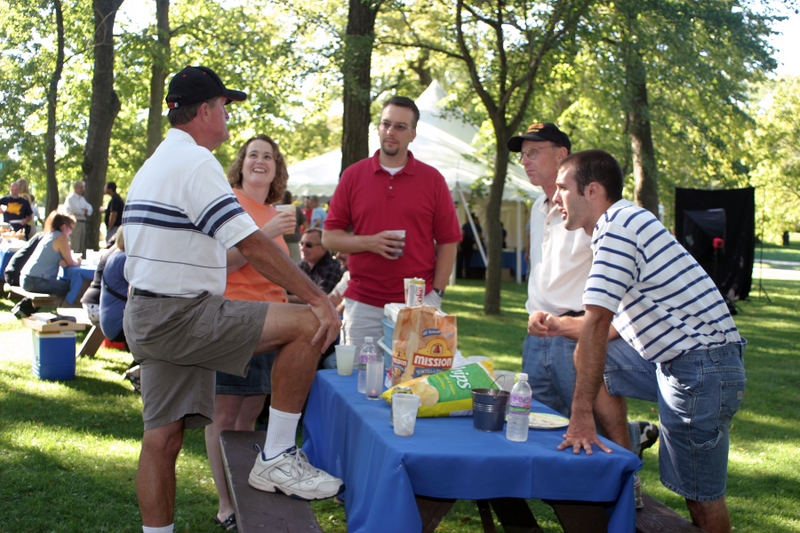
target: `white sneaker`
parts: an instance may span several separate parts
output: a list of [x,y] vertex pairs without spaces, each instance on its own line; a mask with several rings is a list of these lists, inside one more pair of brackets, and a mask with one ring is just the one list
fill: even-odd
[[304,451],[294,446],[281,453],[275,457],[267,460],[262,450],[257,446],[259,453],[248,480],[250,485],[259,490],[270,492],[278,491],[295,498],[305,500],[317,500],[329,498],[337,495],[344,491],[344,484],[342,480],[312,466],[309,461]]

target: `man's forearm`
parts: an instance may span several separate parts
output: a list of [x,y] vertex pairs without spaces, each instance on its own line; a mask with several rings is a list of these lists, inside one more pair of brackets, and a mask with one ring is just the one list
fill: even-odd
[[117,212],[112,210],[109,214],[107,229],[110,229],[114,227],[116,220],[117,216]]
[[452,243],[441,244],[437,246],[437,254],[433,282],[433,288],[442,290],[446,288],[454,266],[457,255],[457,249],[458,243]]
[[324,230],[322,237],[322,243],[325,248],[346,253],[357,253],[371,251],[365,236],[355,235],[343,230]]
[[572,411],[584,415],[592,413],[595,399],[602,384],[610,325],[613,313],[609,310],[596,306],[587,306],[587,311],[583,321],[579,338],[574,355],[574,359],[576,371],[576,380]]

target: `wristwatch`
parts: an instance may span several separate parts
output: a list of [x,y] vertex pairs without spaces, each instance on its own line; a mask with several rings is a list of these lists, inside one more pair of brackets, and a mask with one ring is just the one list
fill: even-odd
[[438,289],[434,288],[433,291],[434,292],[441,298],[443,298],[445,293],[445,290],[443,289]]

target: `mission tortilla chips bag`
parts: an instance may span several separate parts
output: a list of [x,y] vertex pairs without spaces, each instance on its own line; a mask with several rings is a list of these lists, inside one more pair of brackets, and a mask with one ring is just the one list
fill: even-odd
[[[429,375],[425,375],[396,385],[410,387],[412,394],[420,395],[420,406],[417,417],[471,416],[472,412],[472,389],[497,389],[493,375],[493,364],[491,360],[486,360]],[[381,396],[390,405],[393,387],[384,392]]]
[[442,315],[434,306],[422,305],[423,306],[402,308],[398,313],[392,341],[392,357],[391,376],[393,385],[421,376],[438,372],[451,368],[457,347],[457,320],[455,315]]

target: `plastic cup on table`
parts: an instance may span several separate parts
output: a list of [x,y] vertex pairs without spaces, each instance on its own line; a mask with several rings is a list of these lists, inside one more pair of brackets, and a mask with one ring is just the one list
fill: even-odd
[[342,376],[348,376],[352,375],[356,349],[356,345],[336,345],[335,349],[337,368],[338,374]]
[[412,436],[414,433],[415,424],[420,403],[420,396],[412,394],[394,394],[392,398],[393,419],[395,435],[402,436]]
[[513,371],[499,370],[494,370],[495,381],[500,388],[510,393],[513,387],[515,382],[516,375]]

